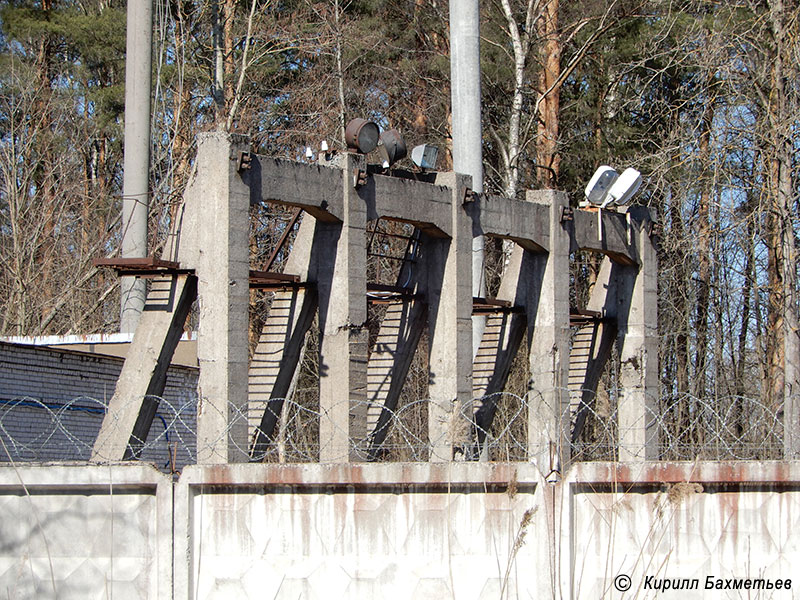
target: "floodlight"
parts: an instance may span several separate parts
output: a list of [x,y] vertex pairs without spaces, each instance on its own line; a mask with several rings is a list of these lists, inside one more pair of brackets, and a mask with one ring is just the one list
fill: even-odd
[[411,154],[411,160],[416,166],[422,169],[427,169],[434,170],[435,168],[438,155],[438,148],[428,144],[422,144],[413,148]]
[[376,148],[379,140],[379,130],[378,125],[373,122],[360,118],[356,118],[348,122],[345,133],[345,138],[348,148],[363,154],[367,154]]
[[601,242],[603,237],[602,210],[609,205],[623,205],[630,201],[641,185],[642,179],[640,172],[632,168],[628,168],[620,175],[612,168],[608,166],[601,166],[596,171],[586,188],[585,193],[588,202],[599,206],[598,215],[598,238]]
[[329,147],[327,142],[326,140],[322,140],[320,148],[321,152],[327,152],[329,151]]
[[383,160],[383,167],[387,168],[407,155],[407,150],[405,142],[399,132],[395,129],[391,129],[383,132],[380,136],[380,140],[378,146],[379,152]]
[[618,178],[617,171],[608,166],[601,166],[594,173],[585,190],[585,198],[592,204],[599,205],[604,203],[607,193],[614,183]]
[[638,190],[642,182],[642,176],[638,170],[631,168],[627,168],[616,180],[611,186],[608,192],[608,197],[603,203],[603,205],[610,203],[622,206],[628,202]]
[[313,152],[311,147],[309,146],[307,146],[305,152],[305,157],[310,160],[311,159],[313,159]]

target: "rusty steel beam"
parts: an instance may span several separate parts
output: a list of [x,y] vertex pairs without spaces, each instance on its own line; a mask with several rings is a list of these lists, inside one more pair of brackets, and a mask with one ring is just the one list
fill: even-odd
[[269,272],[280,251],[284,246],[287,240],[289,235],[297,222],[302,212],[302,209],[296,207],[289,222],[286,226],[277,245],[271,254],[263,270],[263,271]]

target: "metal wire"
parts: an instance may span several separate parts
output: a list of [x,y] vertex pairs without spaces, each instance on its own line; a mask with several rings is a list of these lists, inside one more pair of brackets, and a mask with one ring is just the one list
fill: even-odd
[[[688,396],[655,399],[646,405],[639,420],[627,430],[620,427],[619,407],[584,406],[587,417],[580,436],[566,430],[560,434],[532,436],[528,432],[544,423],[550,431],[558,431],[559,423],[572,423],[575,417],[566,404],[560,412],[547,405],[542,394],[517,395],[504,393],[480,399],[481,404],[492,403],[495,413],[492,425],[485,432],[474,423],[474,406],[467,403],[449,417],[449,426],[438,429],[440,439],[429,440],[430,399],[408,402],[391,411],[386,439],[375,453],[370,436],[355,438],[349,436],[349,455],[383,461],[427,461],[444,440],[453,446],[456,460],[526,461],[547,450],[547,445],[558,445],[572,461],[617,460],[621,457],[667,460],[755,460],[778,459],[783,457],[783,433],[782,412],[753,397],[735,396],[706,400]],[[196,462],[198,456],[224,446],[238,460],[265,462],[316,462],[324,450],[320,440],[320,426],[335,430],[331,415],[339,409],[362,415],[375,407],[352,402],[324,411],[289,400],[284,402],[278,425],[265,449],[252,457],[250,444],[257,431],[253,421],[253,406],[228,406],[221,408],[208,401],[202,410],[218,410],[228,426],[198,449],[196,399],[189,397],[175,404],[160,398],[158,410],[140,458],[168,472]],[[45,402],[29,397],[0,400],[0,461],[50,462],[57,461],[88,461],[107,406],[103,401],[83,396],[64,403]],[[646,440],[638,445],[629,443],[630,439]]]

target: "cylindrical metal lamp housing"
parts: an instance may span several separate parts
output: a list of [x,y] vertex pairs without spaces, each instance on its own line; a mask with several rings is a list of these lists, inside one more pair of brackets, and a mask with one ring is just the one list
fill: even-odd
[[345,133],[345,138],[348,148],[364,154],[371,152],[376,148],[379,140],[380,132],[378,126],[373,122],[360,118],[356,118],[348,122]]
[[380,136],[380,152],[383,159],[391,165],[407,156],[407,148],[404,140],[400,134],[396,129],[390,129],[383,132]]

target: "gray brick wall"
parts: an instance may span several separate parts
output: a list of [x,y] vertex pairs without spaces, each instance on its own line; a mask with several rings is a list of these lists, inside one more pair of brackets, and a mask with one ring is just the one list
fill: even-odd
[[[38,462],[88,460],[108,402],[112,395],[124,361],[118,358],[37,346],[0,342],[0,441],[0,462],[17,461],[34,461]],[[196,368],[174,366],[169,369],[164,396],[152,425],[142,459],[168,472],[172,467],[171,452],[176,451],[175,469],[195,462],[195,421],[198,372]]]

